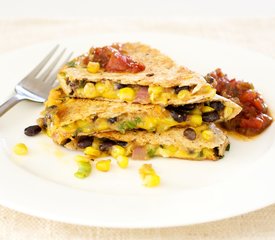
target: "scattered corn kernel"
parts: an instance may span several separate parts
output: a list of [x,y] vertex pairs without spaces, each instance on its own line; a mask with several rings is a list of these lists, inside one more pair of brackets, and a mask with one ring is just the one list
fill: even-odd
[[90,162],[91,159],[89,157],[80,155],[76,155],[75,157],[75,161],[78,162]]
[[90,156],[93,157],[99,157],[100,155],[100,151],[96,149],[93,147],[86,147],[84,151],[85,154]]
[[26,155],[28,153],[28,149],[27,146],[23,143],[19,143],[15,145],[13,149],[14,153],[18,155]]
[[128,87],[124,87],[126,88],[121,88],[118,93],[118,96],[121,100],[126,101],[133,101],[135,97],[135,92],[132,88]]
[[89,62],[87,66],[87,71],[91,73],[97,73],[98,72],[100,68],[100,64],[97,62]]
[[105,172],[109,171],[111,167],[111,160],[100,160],[96,162],[96,169],[100,171]]
[[145,175],[150,174],[156,174],[155,170],[152,168],[152,164],[144,164],[140,167],[139,172],[139,173],[142,179],[143,178],[145,177]]
[[118,145],[113,145],[111,151],[111,153],[112,157],[117,158],[119,156],[125,156],[126,152],[124,148]]
[[98,95],[95,85],[92,83],[86,83],[84,87],[84,95],[88,98],[94,98],[98,96]]
[[159,185],[160,183],[160,177],[158,175],[154,174],[149,174],[145,176],[143,180],[143,185],[147,187],[155,187]]
[[201,133],[203,138],[208,141],[212,140],[213,138],[213,132],[212,132],[209,130],[203,130],[205,131],[201,131],[203,132]]
[[119,156],[116,158],[118,165],[122,168],[127,168],[128,167],[128,163],[129,163],[128,157],[124,156]]
[[194,126],[200,126],[202,123],[202,116],[200,115],[191,115],[189,119],[189,120],[193,127]]
[[183,99],[187,98],[190,94],[191,93],[187,90],[182,90],[177,94],[179,95],[177,95],[179,99]]
[[105,130],[109,128],[109,124],[107,120],[103,118],[97,118],[95,121],[95,126],[97,130],[102,131],[100,130]]
[[142,180],[144,186],[149,187],[155,187],[159,185],[160,183],[160,178],[156,173],[154,169],[153,169],[151,164],[144,164],[140,167],[139,172],[140,176]]
[[202,109],[202,111],[203,113],[210,112],[214,111],[215,109],[211,107],[207,106],[203,106]]
[[92,166],[90,162],[78,162],[78,168],[77,172],[74,173],[74,176],[78,178],[85,178],[89,176],[91,172],[92,168]]

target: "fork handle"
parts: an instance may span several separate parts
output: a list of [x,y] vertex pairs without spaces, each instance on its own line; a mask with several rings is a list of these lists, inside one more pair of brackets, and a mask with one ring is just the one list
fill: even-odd
[[18,94],[14,94],[14,95],[0,106],[0,118],[3,115],[10,109],[19,102],[23,100],[24,98],[24,97]]

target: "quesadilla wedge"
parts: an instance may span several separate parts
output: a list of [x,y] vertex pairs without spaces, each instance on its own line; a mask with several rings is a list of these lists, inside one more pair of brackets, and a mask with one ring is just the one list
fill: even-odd
[[39,125],[46,129],[48,134],[59,144],[63,144],[69,138],[89,134],[112,131],[117,131],[123,134],[127,131],[141,129],[150,132],[156,132],[161,133],[173,127],[188,127],[196,128],[208,123],[228,120],[236,116],[240,112],[240,107],[236,104],[224,98],[217,96],[211,101],[203,103],[191,104],[179,106],[167,106],[166,108],[158,105],[146,104],[148,105],[122,103],[116,102],[100,101],[85,99],[76,99],[67,97],[61,88],[57,88],[52,90],[46,103],[46,109],[42,112],[42,117],[39,121]]
[[74,59],[65,65],[60,71],[57,77],[64,92],[70,97],[85,98],[100,100],[146,104],[175,105],[179,105],[210,100],[215,94],[215,89],[210,86],[202,76],[184,67],[178,65],[171,59],[157,50],[140,43],[127,43],[123,44],[116,44],[99,48],[91,48],[89,52]]
[[[96,133],[92,135],[78,136],[67,140],[64,146],[69,149],[85,149],[84,152],[95,158],[110,155],[116,157],[121,154],[123,155],[130,156],[134,159],[145,160],[157,156],[194,160],[202,160],[206,159],[211,160],[216,160],[222,158],[229,145],[228,139],[220,129],[216,128],[214,124],[203,125],[199,131],[198,127],[195,132],[196,136],[196,140],[191,140],[185,136],[194,134],[194,130],[188,127],[182,128],[173,128],[161,133],[154,133],[143,131],[144,130],[129,131],[124,134],[117,132],[106,132]],[[206,140],[203,136],[207,131],[207,136],[211,136],[211,139]]]

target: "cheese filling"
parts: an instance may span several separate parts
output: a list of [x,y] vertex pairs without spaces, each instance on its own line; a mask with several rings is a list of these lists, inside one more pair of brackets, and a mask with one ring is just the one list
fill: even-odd
[[115,158],[122,156],[132,157],[133,159],[137,159],[144,160],[152,158],[156,156],[171,158],[194,159],[199,160],[208,159],[212,160],[217,159],[218,155],[217,149],[204,148],[198,149],[189,149],[182,147],[182,148],[171,145],[154,145],[148,144],[145,146],[135,146],[133,143],[119,142],[107,139],[102,139],[94,137],[92,144],[84,149],[84,153],[93,159],[95,158],[102,157],[109,155],[113,156]]
[[102,98],[125,101],[126,102],[136,102],[158,104],[163,105],[167,105],[168,101],[179,100],[188,100],[192,97],[198,95],[208,94],[214,96],[216,92],[210,85],[206,85],[202,87],[198,92],[193,93],[194,86],[187,86],[172,88],[164,88],[160,86],[152,86],[126,85],[112,82],[108,80],[104,80],[96,82],[88,82],[85,80],[71,80],[66,77],[65,73],[59,73],[59,78],[61,78],[71,90],[70,95],[72,96],[76,96],[80,98],[90,98],[88,99]]

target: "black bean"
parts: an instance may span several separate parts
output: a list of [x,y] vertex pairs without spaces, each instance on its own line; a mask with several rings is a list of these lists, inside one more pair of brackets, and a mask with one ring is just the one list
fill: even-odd
[[206,112],[202,114],[202,120],[205,122],[213,122],[219,119],[219,115],[217,111],[213,111],[211,112]]
[[116,141],[116,144],[120,146],[125,147],[127,144],[127,142],[121,141]]
[[71,140],[70,138],[66,139],[60,144],[63,146],[72,141]]
[[115,146],[115,142],[111,140],[106,140],[102,142],[99,146],[99,150],[102,151],[108,151],[114,144]]
[[210,103],[210,107],[214,108],[216,111],[220,111],[224,109],[225,107],[222,102],[218,101],[214,101]]
[[187,117],[187,114],[183,113],[179,113],[173,110],[170,111],[170,112],[173,119],[178,122],[180,123],[184,121],[186,121]]
[[146,74],[147,77],[151,77],[154,76],[154,73],[150,73]]
[[187,105],[178,106],[184,111],[189,111],[193,110],[196,106],[196,104],[185,104]]
[[93,137],[89,136],[80,136],[78,139],[77,147],[78,145],[78,147],[83,149],[84,148],[91,146],[93,142]]
[[195,130],[191,128],[188,128],[184,130],[184,135],[187,139],[191,140],[195,140],[196,138],[196,134]]
[[116,90],[127,87],[127,85],[118,83],[116,84],[115,85],[115,89],[118,89]]
[[112,124],[116,122],[117,121],[117,117],[112,117],[114,118],[110,118],[109,117],[108,122]]
[[36,125],[32,125],[34,126],[30,126],[24,129],[24,131],[25,135],[29,136],[33,136],[36,135],[42,131],[40,130],[42,130],[40,126]]
[[190,90],[190,87],[188,86],[183,86],[181,87],[175,87],[174,89],[176,94],[177,94],[182,90]]

